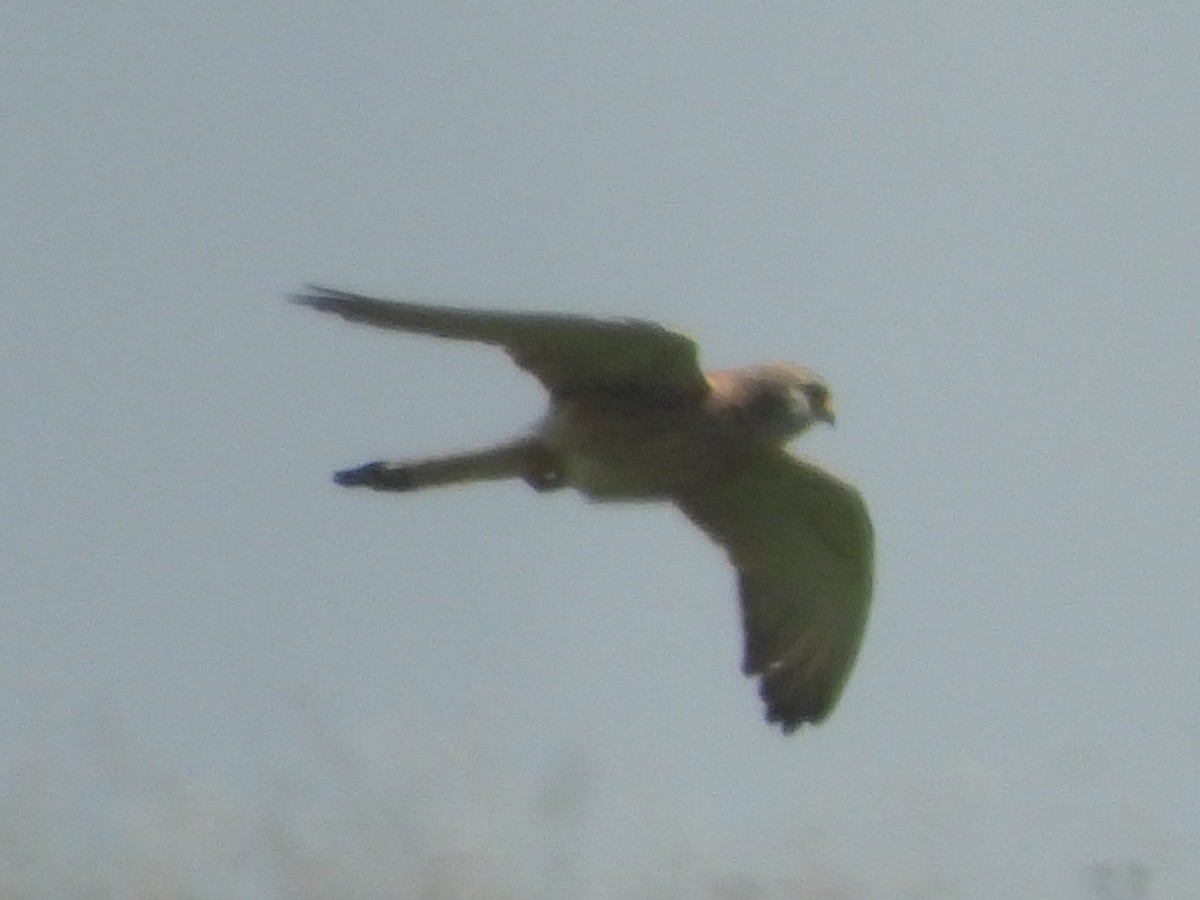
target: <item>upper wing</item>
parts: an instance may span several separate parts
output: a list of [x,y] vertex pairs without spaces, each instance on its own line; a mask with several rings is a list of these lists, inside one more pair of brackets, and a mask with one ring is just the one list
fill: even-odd
[[744,672],[761,678],[760,693],[767,706],[767,718],[790,732],[804,722],[821,722],[834,707],[856,658],[868,616],[873,580],[873,530],[864,501],[853,487],[812,464],[779,450],[761,454],[726,476],[676,499],[683,512],[726,549],[739,574],[745,636]]
[[567,394],[599,386],[633,386],[700,397],[707,391],[707,383],[698,365],[696,344],[686,336],[651,322],[630,319],[605,320],[575,315],[482,311],[379,299],[315,286],[292,298],[297,303],[371,325],[453,339],[482,342],[505,348],[517,364],[531,373],[554,394]]

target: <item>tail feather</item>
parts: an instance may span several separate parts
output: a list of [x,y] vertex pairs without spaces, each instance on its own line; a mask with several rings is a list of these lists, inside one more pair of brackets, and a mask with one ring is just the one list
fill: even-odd
[[410,491],[424,488],[521,477],[527,480],[534,474],[535,461],[543,451],[533,441],[523,440],[481,450],[408,461],[377,461],[335,473],[334,480],[340,486],[363,487],[385,491]]

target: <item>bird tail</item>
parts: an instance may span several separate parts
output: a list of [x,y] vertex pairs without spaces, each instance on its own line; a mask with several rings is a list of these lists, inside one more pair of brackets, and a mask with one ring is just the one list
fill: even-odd
[[333,480],[341,486],[362,487],[385,491],[406,491],[483,481],[522,478],[540,489],[551,485],[552,477],[549,452],[533,439],[523,439],[483,449],[416,460],[392,461],[377,461],[335,473]]

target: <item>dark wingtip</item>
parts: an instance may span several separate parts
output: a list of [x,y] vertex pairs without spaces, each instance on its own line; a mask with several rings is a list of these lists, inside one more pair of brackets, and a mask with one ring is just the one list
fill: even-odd
[[771,678],[764,676],[759,689],[760,696],[766,705],[765,717],[768,722],[779,726],[785,735],[792,734],[803,726],[813,726],[819,724],[829,716],[836,702],[836,696],[831,696],[827,691],[809,691],[784,693],[771,683]]
[[824,714],[816,716],[806,716],[790,717],[768,713],[766,719],[770,723],[778,726],[784,735],[790,735],[804,727],[812,727],[818,724],[825,718]]

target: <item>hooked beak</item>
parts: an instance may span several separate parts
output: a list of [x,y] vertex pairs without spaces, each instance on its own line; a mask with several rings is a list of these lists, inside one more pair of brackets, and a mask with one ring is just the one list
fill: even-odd
[[832,398],[827,396],[821,406],[815,410],[815,418],[832,426],[836,425],[836,416],[834,404]]

